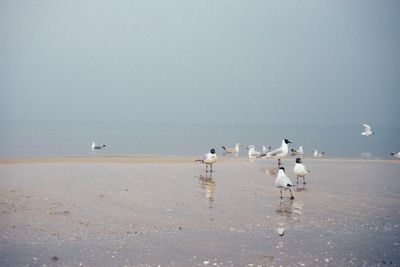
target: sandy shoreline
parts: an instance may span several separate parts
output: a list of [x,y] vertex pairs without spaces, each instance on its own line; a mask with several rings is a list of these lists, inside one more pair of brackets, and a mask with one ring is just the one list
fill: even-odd
[[[27,157],[0,157],[0,164],[23,163],[191,163],[200,157],[188,156],[176,156],[154,155],[112,155],[110,156],[49,156]],[[353,158],[349,158],[345,157],[341,158],[321,158],[301,157],[306,160],[319,161],[333,161],[338,162],[342,161],[371,162],[391,162],[400,164],[400,160],[396,159],[375,159]],[[225,162],[248,161],[248,157],[243,157],[219,156],[218,163]],[[273,162],[272,159],[257,159],[254,161],[267,162]],[[296,157],[292,157],[284,160],[288,162],[293,161]]]
[[[125,157],[93,157],[25,158],[0,160],[0,266],[233,266],[400,266],[400,165],[398,161],[389,160],[333,159],[303,159],[311,172],[306,185],[300,184],[293,191],[295,198],[292,202],[287,195],[281,200],[271,175],[276,169],[274,160],[249,161],[245,158],[221,157],[212,174],[205,173],[202,165],[194,162],[192,157],[129,156]],[[289,177],[293,178],[293,159],[284,159],[284,163]],[[285,228],[283,237],[277,234],[277,228]]]
[[136,155],[132,156],[66,156],[44,157],[0,157],[0,164],[15,163],[183,163],[192,162],[197,158],[195,157],[171,156],[145,155]]

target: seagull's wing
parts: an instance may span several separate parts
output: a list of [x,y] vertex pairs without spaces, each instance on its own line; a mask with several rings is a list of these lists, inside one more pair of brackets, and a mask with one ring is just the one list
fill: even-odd
[[255,151],[251,154],[251,155],[255,157],[257,157],[261,156],[261,152]]
[[201,158],[195,160],[195,162],[203,162],[204,164],[204,161],[208,158],[210,153],[206,153],[208,154],[204,154]]
[[371,126],[370,126],[366,124],[361,125],[364,127],[366,131],[371,131]]
[[287,188],[288,187],[293,186],[293,184],[289,177],[287,177],[286,174],[283,178],[283,180]]
[[279,154],[283,152],[283,149],[282,148],[278,148],[272,151],[267,153],[267,155],[272,156],[277,156],[275,155]]
[[311,171],[307,169],[305,165],[302,164],[301,167],[302,165],[302,170],[307,173],[308,173]]

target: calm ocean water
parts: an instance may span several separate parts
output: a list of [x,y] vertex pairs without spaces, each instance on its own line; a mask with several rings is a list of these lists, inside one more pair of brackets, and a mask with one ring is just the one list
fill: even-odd
[[212,147],[216,148],[218,154],[222,153],[221,145],[232,146],[237,142],[242,142],[241,155],[247,155],[246,147],[251,144],[255,145],[257,150],[261,150],[262,145],[276,147],[280,146],[282,138],[287,138],[293,143],[289,148],[297,148],[302,144],[306,156],[311,156],[314,149],[325,151],[327,157],[357,157],[390,158],[390,152],[396,152],[400,151],[399,127],[374,127],[375,134],[368,137],[361,136],[362,125],[355,127],[285,126],[261,125],[202,125],[180,124],[148,124],[114,123],[55,122],[40,122],[4,121],[0,124],[0,156],[81,156],[94,154],[90,149],[92,140],[108,146],[103,150],[94,152],[98,155],[136,155],[140,154],[163,155],[196,156],[204,154]]

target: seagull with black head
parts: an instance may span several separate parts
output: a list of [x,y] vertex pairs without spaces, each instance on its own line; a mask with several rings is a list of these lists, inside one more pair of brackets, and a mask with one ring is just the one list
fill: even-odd
[[200,162],[205,164],[206,166],[206,172],[208,172],[208,166],[210,166],[210,172],[212,172],[212,166],[217,160],[217,156],[214,148],[211,148],[209,152],[209,153],[206,154],[200,159],[195,160],[196,162]]
[[275,181],[275,186],[280,189],[280,195],[281,199],[283,198],[282,195],[282,191],[285,190],[289,190],[291,196],[290,199],[294,199],[294,197],[292,193],[291,188],[293,185],[292,181],[286,176],[284,167],[280,167],[279,170],[277,177]]
[[303,178],[303,184],[305,184],[305,176],[310,172],[305,166],[302,162],[301,158],[296,158],[296,162],[294,167],[293,169],[293,173],[296,175],[297,179],[297,184],[298,182],[298,178],[301,177]]
[[261,156],[265,156],[267,158],[274,158],[278,159],[278,167],[280,167],[281,163],[281,159],[287,156],[288,152],[288,144],[291,143],[288,139],[283,139],[282,142],[281,147],[280,147],[269,152]]

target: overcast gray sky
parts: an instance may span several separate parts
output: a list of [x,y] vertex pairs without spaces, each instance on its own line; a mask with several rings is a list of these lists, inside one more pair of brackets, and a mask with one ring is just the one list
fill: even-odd
[[375,125],[400,125],[399,115],[400,83],[400,1],[381,0],[341,1],[161,1],[41,1],[0,0],[0,120],[104,121],[133,122],[232,123],[302,125],[358,125],[365,122]]

